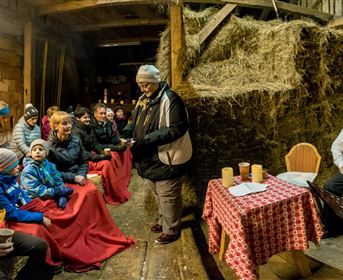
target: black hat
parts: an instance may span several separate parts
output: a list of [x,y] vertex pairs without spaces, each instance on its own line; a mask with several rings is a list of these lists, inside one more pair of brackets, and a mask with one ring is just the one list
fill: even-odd
[[38,110],[30,103],[29,103],[25,105],[25,109],[24,116],[25,121],[26,121],[31,118],[36,117],[38,117]]

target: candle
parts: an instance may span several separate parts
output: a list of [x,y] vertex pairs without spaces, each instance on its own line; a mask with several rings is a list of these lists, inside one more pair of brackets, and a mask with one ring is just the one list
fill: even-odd
[[262,165],[261,165],[256,164],[252,165],[252,182],[254,182],[258,183],[262,181],[263,180]]
[[112,99],[110,100],[111,104],[114,104],[114,99]]
[[133,99],[132,101],[132,105],[135,105],[136,104],[136,100]]
[[123,105],[124,105],[124,101],[122,100],[120,100],[120,104]]
[[222,183],[224,187],[229,187],[233,185],[233,169],[230,167],[226,167],[222,168]]

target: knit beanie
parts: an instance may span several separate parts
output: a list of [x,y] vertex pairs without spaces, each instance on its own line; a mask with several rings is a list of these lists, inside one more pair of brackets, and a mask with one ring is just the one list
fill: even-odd
[[111,114],[115,115],[114,114],[114,113],[112,109],[111,108],[107,108],[106,111],[106,115]]
[[160,71],[153,65],[142,65],[144,66],[140,66],[136,78],[136,82],[139,83],[159,83],[161,79],[160,78]]
[[25,105],[25,109],[24,116],[25,121],[26,121],[31,118],[34,117],[38,117],[38,110],[30,103],[29,103]]
[[9,171],[18,165],[19,162],[14,152],[8,149],[4,148],[0,148],[0,173],[5,173]]
[[46,141],[42,139],[35,139],[35,140],[31,142],[30,147],[30,153],[31,153],[34,146],[39,145],[43,146],[44,150],[45,148],[46,154],[47,155],[48,155],[49,149]]
[[9,114],[9,109],[8,104],[3,101],[0,100],[0,116],[8,116]]

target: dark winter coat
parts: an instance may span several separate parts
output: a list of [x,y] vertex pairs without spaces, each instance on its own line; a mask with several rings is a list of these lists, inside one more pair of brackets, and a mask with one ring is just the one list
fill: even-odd
[[88,126],[81,122],[77,120],[76,119],[74,125],[72,129],[72,134],[78,136],[81,140],[86,151],[89,152],[93,151],[99,154],[103,154],[103,149],[99,143],[98,142],[95,134],[91,126]]
[[161,82],[158,90],[148,99],[144,93],[139,99],[133,117],[133,137],[137,142],[132,148],[134,159],[134,164],[137,169],[140,176],[152,180],[166,180],[176,178],[186,173],[186,167],[192,155],[192,147],[188,131],[188,117],[187,112],[182,100],[176,93],[172,91],[166,83]]
[[56,164],[57,169],[62,173],[62,177],[65,182],[75,183],[75,176],[80,175],[86,178],[88,170],[87,152],[85,150],[79,137],[72,135],[66,140],[61,142],[57,137],[56,132],[52,132],[49,136],[49,140],[48,142],[50,146],[48,157],[48,160]]
[[106,148],[110,148],[115,151],[115,146],[119,144],[120,142],[119,138],[118,137],[113,130],[111,122],[107,121],[102,124],[99,124],[93,117],[92,121],[91,126],[94,133],[98,142],[102,149]]

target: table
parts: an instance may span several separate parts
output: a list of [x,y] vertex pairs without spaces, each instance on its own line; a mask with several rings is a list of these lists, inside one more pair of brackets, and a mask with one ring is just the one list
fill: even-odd
[[[305,264],[299,261],[305,258],[302,251],[307,249],[309,239],[318,245],[323,233],[323,228],[319,218],[311,192],[307,188],[302,188],[269,175],[263,182],[269,185],[267,191],[239,197],[235,197],[230,194],[227,188],[223,187],[221,179],[209,180],[203,213],[203,217],[207,222],[209,230],[209,252],[219,253],[222,228],[229,237],[230,241],[225,254],[225,260],[240,279],[258,279],[257,266],[267,263],[269,257],[283,251],[292,251],[299,269]],[[236,176],[234,180],[235,185],[240,184],[240,176]]]

